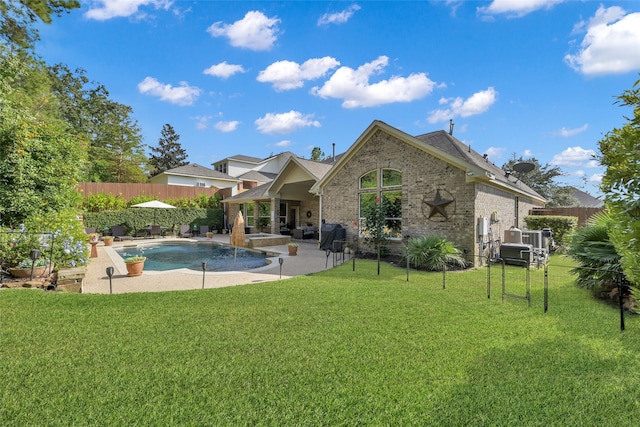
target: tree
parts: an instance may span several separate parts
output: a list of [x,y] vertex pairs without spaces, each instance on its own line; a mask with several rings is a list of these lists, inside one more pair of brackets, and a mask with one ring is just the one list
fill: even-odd
[[150,147],[152,153],[149,162],[152,168],[152,177],[167,170],[186,165],[188,164],[186,151],[183,149],[178,141],[180,136],[176,134],[173,127],[169,124],[165,124],[162,129],[160,138],[157,147]]
[[33,70],[29,68],[32,63],[21,62],[20,56],[6,52],[0,55],[0,123],[0,198],[0,223],[13,226],[23,223],[27,218],[53,212],[58,212],[74,205],[77,199],[75,190],[82,168],[87,148],[80,144],[63,121],[50,116],[40,117],[34,113],[33,105],[36,104],[16,81],[16,76],[27,74]]
[[58,64],[49,67],[52,88],[59,114],[64,121],[68,123],[78,139],[88,142],[89,160],[85,174],[85,180],[100,182],[144,182],[147,162],[138,125],[132,117],[132,108],[109,99],[109,92],[104,86],[87,78],[85,70],[79,68],[72,72],[64,64]]
[[318,147],[314,147],[312,150],[310,160],[319,161],[325,160],[326,158],[325,153]]
[[10,45],[17,48],[26,50],[34,47],[35,42],[39,40],[38,30],[34,28],[34,24],[39,21],[48,24],[52,22],[52,15],[60,16],[65,12],[69,13],[73,8],[80,8],[80,3],[76,0],[22,0],[18,1],[14,0],[0,0],[0,38],[2,38]]
[[[569,206],[575,203],[575,199],[571,195],[571,188],[559,185],[555,180],[558,177],[567,175],[558,167],[545,164],[543,167],[538,160],[532,157],[525,159],[521,157],[516,158],[514,153],[513,158],[501,166],[503,170],[512,174],[513,179],[518,179],[545,198],[549,207]],[[523,173],[514,172],[513,166],[518,163],[524,162],[534,164],[534,168],[531,172]]]
[[601,164],[606,167],[600,188],[605,196],[605,205],[611,214],[612,222],[610,237],[620,257],[625,277],[635,285],[640,285],[640,108],[640,79],[634,85],[632,89],[624,91],[615,102],[623,107],[633,107],[633,117],[625,117],[628,121],[620,128],[615,128],[599,141],[599,147],[601,154],[597,157]]

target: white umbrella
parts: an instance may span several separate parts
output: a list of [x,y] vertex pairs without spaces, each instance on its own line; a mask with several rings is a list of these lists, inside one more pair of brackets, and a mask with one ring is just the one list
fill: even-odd
[[[175,208],[177,207],[158,201],[159,200],[155,200],[151,201],[137,204],[136,205],[132,205],[132,207],[144,208],[161,209],[166,209]],[[154,224],[155,226],[156,218],[156,211],[154,211]]]

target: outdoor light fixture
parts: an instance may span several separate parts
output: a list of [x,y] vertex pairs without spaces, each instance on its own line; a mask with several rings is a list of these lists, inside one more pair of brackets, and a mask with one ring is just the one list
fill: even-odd
[[205,277],[207,265],[207,263],[203,261],[201,265],[202,266],[203,276],[202,289],[204,289],[205,285]]
[[282,269],[283,261],[284,261],[282,257],[279,257],[278,260],[280,268],[280,280],[282,277]]
[[33,277],[35,265],[36,260],[40,257],[40,251],[36,249],[32,249],[30,252],[30,258],[32,262],[31,271],[30,280],[33,280]]
[[111,266],[106,268],[106,273],[109,279],[110,294],[112,294],[112,277],[114,273],[114,267]]

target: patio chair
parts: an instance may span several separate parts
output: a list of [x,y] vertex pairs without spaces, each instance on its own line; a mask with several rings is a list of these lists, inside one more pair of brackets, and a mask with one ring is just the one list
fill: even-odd
[[152,238],[155,236],[160,236],[161,238],[161,226],[157,225],[153,225],[150,227],[150,231],[149,233]]
[[190,229],[190,226],[184,224],[180,226],[179,231],[179,236],[187,238],[192,236]]
[[90,234],[97,233],[97,228],[84,228],[84,232],[87,234]]
[[206,236],[206,233],[210,231],[209,228],[209,226],[205,225],[201,225],[199,230],[199,234],[201,237]]
[[124,229],[124,227],[120,225],[116,226],[112,226],[111,228],[112,234],[114,236],[114,240],[122,241],[125,240],[133,240],[133,237],[125,234]]

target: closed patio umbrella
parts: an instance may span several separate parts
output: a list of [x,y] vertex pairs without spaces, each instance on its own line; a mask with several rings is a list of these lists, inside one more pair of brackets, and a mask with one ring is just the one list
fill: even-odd
[[[132,207],[142,208],[161,209],[169,209],[174,208],[176,207],[159,201],[158,200],[154,200],[152,201],[136,204],[137,205],[132,205]],[[154,209],[154,226],[156,222],[156,212]]]
[[238,247],[245,247],[245,239],[244,220],[242,212],[238,212],[234,222],[233,230],[231,236],[231,245]]

